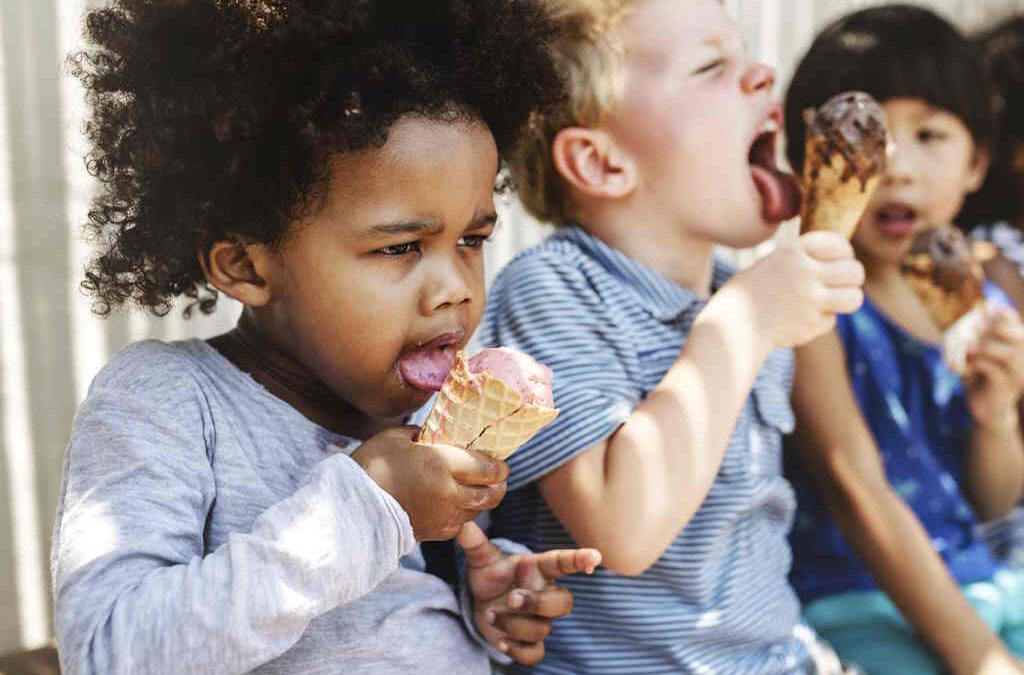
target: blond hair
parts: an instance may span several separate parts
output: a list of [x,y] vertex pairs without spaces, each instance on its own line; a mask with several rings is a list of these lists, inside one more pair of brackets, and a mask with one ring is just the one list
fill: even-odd
[[507,161],[518,194],[526,209],[539,219],[556,224],[566,224],[572,220],[568,185],[555,168],[552,158],[552,145],[555,137],[563,129],[573,126],[595,126],[617,104],[622,92],[624,47],[618,31],[632,8],[644,0],[543,0],[542,4],[557,26],[557,34],[551,45],[555,61],[565,82],[566,98],[559,104],[533,117],[519,146]]

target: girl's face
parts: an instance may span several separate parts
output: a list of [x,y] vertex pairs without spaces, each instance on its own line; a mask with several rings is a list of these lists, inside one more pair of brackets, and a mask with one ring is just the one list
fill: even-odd
[[476,327],[484,307],[483,242],[490,236],[496,221],[493,192],[499,161],[493,137],[484,125],[474,122],[440,122],[409,115],[391,127],[386,145],[348,154],[333,159],[327,197],[322,208],[313,219],[293,226],[274,262],[271,279],[273,298],[261,311],[260,323],[280,349],[362,414],[378,419],[397,419],[423,405],[431,394],[412,381],[423,369],[447,372],[456,349],[462,348]]
[[864,214],[852,238],[858,256],[868,267],[897,264],[909,248],[913,235],[924,225],[951,223],[961,209],[965,197],[982,185],[988,164],[987,153],[976,148],[969,130],[957,116],[931,106],[920,99],[898,98],[883,103],[893,150],[880,186]]

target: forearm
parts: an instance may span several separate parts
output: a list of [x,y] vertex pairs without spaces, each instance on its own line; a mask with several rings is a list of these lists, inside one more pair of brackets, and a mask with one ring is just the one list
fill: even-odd
[[954,674],[985,673],[985,667],[1010,661],[999,639],[988,627],[969,603],[939,556],[932,547],[929,537],[912,511],[887,485],[849,489],[842,488],[842,481],[823,486],[832,517],[876,581],[919,634],[941,657]]
[[71,674],[128,673],[242,673],[283,653],[299,639],[312,619],[331,609],[367,594],[396,568],[399,558],[415,546],[407,519],[395,502],[376,487],[350,459],[337,455],[321,463],[306,486],[257,517],[248,533],[238,532],[213,553],[176,562],[173,551],[158,545],[123,542],[104,556],[58,574],[56,589],[58,638],[64,671]]
[[1024,497],[1024,442],[1022,438],[1018,411],[1015,405],[1000,419],[987,424],[976,424],[972,430],[968,451],[964,465],[966,486],[979,517],[985,522],[1005,515]]
[[754,328],[747,297],[727,285],[714,297],[695,322],[677,361],[601,450],[582,460],[592,466],[577,476],[573,491],[584,496],[584,515],[570,531],[581,545],[601,549],[606,567],[622,573],[638,573],[655,561],[691,518],[705,498],[719,470],[727,443],[759,370],[772,348]]

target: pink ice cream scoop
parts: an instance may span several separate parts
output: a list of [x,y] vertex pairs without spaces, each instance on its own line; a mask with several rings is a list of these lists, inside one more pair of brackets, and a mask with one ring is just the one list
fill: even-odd
[[505,459],[538,431],[557,417],[552,394],[553,372],[526,354],[507,348],[486,349],[468,360],[462,352],[457,352],[433,406],[416,438],[421,443],[443,443],[481,452],[499,459]]
[[526,354],[510,348],[501,347],[485,349],[468,360],[469,371],[474,374],[486,372],[500,379],[507,385],[520,393],[524,405],[534,404],[552,408],[554,404],[552,391],[553,377],[552,371]]

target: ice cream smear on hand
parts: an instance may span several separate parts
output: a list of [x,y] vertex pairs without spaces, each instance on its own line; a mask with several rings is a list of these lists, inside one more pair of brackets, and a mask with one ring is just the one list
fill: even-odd
[[[416,439],[424,443],[443,443],[479,451],[504,460],[534,434],[557,417],[552,395],[553,373],[528,355],[509,348],[492,348],[483,351],[468,360],[461,351],[454,354],[450,369],[444,378],[432,409]],[[430,378],[432,383],[441,360],[424,359],[424,363],[429,362]]]
[[863,92],[849,91],[832,97],[817,109],[807,109],[803,113],[807,131],[803,175],[804,200],[801,215],[802,231],[824,230],[837,232],[850,237],[881,180],[890,147],[884,111],[875,99]]

